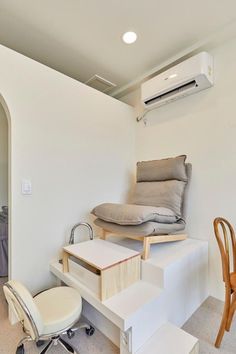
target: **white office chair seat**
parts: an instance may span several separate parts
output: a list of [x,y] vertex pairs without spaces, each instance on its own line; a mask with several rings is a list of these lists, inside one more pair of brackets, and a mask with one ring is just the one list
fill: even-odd
[[54,288],[41,293],[34,298],[35,303],[41,315],[43,324],[42,334],[45,335],[61,331],[64,329],[66,329],[75,323],[75,322],[80,316],[82,309],[82,302],[80,294],[75,289],[68,287],[60,287]]

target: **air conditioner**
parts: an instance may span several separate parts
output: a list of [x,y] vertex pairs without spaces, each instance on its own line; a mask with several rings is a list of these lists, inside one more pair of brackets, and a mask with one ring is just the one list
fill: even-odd
[[213,61],[212,56],[205,52],[202,52],[176,65],[145,82],[141,86],[141,99],[146,109],[151,109],[173,101],[183,97],[197,92],[210,87],[213,85]]

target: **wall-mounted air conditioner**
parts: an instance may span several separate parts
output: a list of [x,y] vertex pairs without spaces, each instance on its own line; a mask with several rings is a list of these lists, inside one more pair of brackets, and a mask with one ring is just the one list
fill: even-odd
[[145,82],[141,86],[141,99],[146,109],[151,109],[162,105],[210,87],[213,85],[213,61],[212,56],[205,52],[202,52],[172,67],[166,71]]

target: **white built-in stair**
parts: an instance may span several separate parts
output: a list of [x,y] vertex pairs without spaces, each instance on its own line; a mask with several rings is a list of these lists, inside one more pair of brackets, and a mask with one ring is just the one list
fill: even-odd
[[[142,279],[116,295],[103,302],[100,301],[98,295],[92,292],[81,280],[75,263],[70,260],[70,273],[63,273],[61,264],[57,261],[52,262],[50,266],[51,272],[59,279],[65,283],[78,289],[84,300],[83,313],[88,319],[119,347],[121,354],[198,354],[198,343],[197,339],[179,329],[208,296],[208,246],[207,242],[191,239],[183,241],[166,244],[156,244],[151,246],[151,257],[146,261],[142,261],[141,267]],[[113,240],[123,246],[140,251],[142,244],[136,241],[126,239],[121,241]]]

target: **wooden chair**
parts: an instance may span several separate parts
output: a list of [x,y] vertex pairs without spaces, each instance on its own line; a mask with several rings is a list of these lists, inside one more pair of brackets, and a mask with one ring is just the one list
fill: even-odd
[[[219,217],[214,220],[214,229],[217,242],[220,250],[222,265],[223,280],[225,284],[225,301],[223,314],[218,334],[215,343],[215,347],[219,348],[225,331],[229,331],[230,329],[233,317],[236,307],[236,243],[235,234],[233,228],[229,222],[223,218]],[[233,268],[231,272],[230,253],[233,256],[232,260]],[[230,247],[230,241],[232,246],[232,253]]]

